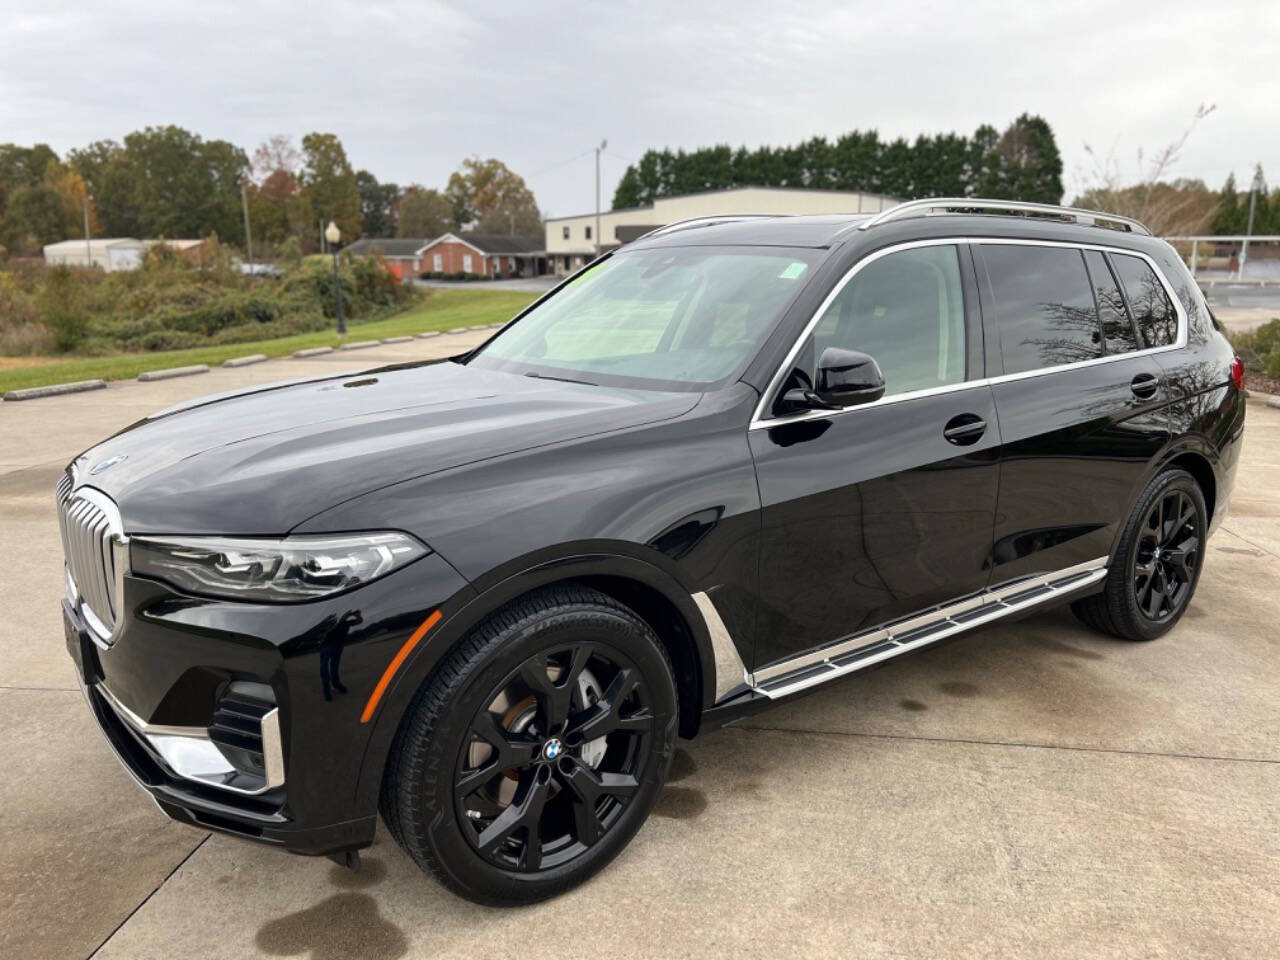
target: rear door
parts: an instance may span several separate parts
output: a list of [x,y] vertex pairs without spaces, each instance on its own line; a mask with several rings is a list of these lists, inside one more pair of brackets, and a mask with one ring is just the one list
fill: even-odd
[[1106,559],[1133,492],[1151,460],[1167,443],[1166,390],[1161,369],[1140,339],[1104,250],[1049,243],[989,241],[973,244],[979,274],[988,362],[1002,441],[999,471],[1000,488],[993,548],[993,584]]
[[934,241],[871,254],[833,290],[782,372],[799,369],[811,380],[822,349],[835,345],[872,354],[885,374],[886,392],[882,400],[838,411],[776,416],[765,409],[749,433],[763,507],[756,668],[763,668],[929,606],[980,590],[986,585],[996,493],[996,461],[999,438],[991,389],[985,384],[976,285],[967,244]]

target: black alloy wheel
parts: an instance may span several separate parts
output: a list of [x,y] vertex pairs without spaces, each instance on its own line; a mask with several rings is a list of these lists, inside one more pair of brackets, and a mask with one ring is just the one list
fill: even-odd
[[1180,620],[1193,596],[1202,569],[1208,518],[1203,493],[1196,479],[1183,469],[1167,469],[1151,480],[1138,499],[1118,539],[1101,592],[1072,602],[1072,611],[1092,629],[1130,640],[1151,640],[1164,634]]
[[479,903],[498,905],[526,903],[549,898],[584,881],[615,858],[643,823],[664,783],[674,748],[678,717],[675,679],[667,652],[649,625],[626,606],[599,592],[574,583],[541,589],[502,606],[468,633],[419,689],[400,724],[384,773],[380,809],[390,833],[420,866],[458,894]]
[[651,754],[647,749],[655,723],[643,677],[624,655],[602,644],[585,642],[536,654],[510,673],[475,716],[458,759],[454,782],[461,827],[479,854],[495,866],[530,873],[570,862],[601,840],[636,794]]
[[1200,542],[1197,508],[1187,493],[1175,488],[1167,491],[1152,504],[1140,529],[1136,549],[1132,553],[1134,591],[1139,609],[1148,620],[1161,623],[1180,613],[1190,595],[1200,560]]

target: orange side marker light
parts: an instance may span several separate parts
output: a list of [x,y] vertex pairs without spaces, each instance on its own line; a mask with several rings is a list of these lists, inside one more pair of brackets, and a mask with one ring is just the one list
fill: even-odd
[[376,711],[377,707],[391,680],[418,643],[442,619],[442,613],[438,608],[428,616],[403,645],[388,665],[375,687],[365,707],[360,720],[362,724],[368,723]]

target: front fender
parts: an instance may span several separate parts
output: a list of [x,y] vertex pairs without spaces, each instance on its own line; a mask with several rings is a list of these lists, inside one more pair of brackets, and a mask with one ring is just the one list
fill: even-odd
[[408,655],[384,694],[367,739],[357,785],[356,802],[358,810],[376,809],[383,773],[397,728],[420,688],[471,629],[504,604],[539,587],[568,580],[604,576],[632,581],[659,592],[681,615],[695,646],[702,706],[713,702],[716,680],[714,656],[707,627],[676,565],[658,552],[629,543],[610,541],[590,541],[545,549],[505,563],[483,575],[440,607],[445,616]]

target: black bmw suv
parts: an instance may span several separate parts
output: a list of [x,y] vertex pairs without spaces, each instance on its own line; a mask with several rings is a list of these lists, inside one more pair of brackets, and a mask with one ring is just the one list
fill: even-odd
[[168,816],[200,827],[355,864],[378,819],[417,863],[462,896],[495,905],[543,899],[585,879],[610,861],[639,829],[662,787],[677,739],[997,619],[1065,601],[1091,627],[1127,640],[1153,640],[1178,623],[1197,585],[1208,535],[1226,512],[1243,433],[1242,369],[1175,250],[1134,222],[1093,212],[971,199],[915,201],[872,216],[722,217],[670,225],[600,259],[538,300],[477,349],[448,359],[271,386],[196,401],[151,416],[75,458],[56,490],[66,556],[65,637],[94,715],[125,766]]

